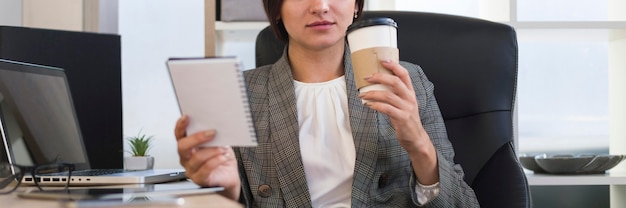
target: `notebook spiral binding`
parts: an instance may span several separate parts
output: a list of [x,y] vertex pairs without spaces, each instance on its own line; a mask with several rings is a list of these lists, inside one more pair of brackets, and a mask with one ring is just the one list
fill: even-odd
[[239,78],[239,83],[243,102],[242,103],[245,110],[246,108],[245,114],[248,125],[249,132],[252,140],[256,142],[257,139],[253,121],[251,114],[251,110],[249,105],[249,101],[247,92],[247,88],[245,84],[245,80],[243,76],[243,71],[241,70],[241,66],[240,64],[236,64],[236,69],[238,69],[237,74],[238,80]]

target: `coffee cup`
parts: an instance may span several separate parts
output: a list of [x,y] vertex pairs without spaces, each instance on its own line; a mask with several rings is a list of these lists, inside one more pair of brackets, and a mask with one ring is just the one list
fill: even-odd
[[393,73],[381,65],[381,61],[389,60],[397,63],[399,60],[399,52],[397,48],[397,24],[392,18],[372,18],[356,22],[349,26],[347,32],[347,37],[348,43],[351,53],[351,60],[357,89],[361,92],[365,92],[373,90],[391,90],[388,86],[381,84],[373,84],[366,81],[365,78],[375,73],[380,73],[391,74]]

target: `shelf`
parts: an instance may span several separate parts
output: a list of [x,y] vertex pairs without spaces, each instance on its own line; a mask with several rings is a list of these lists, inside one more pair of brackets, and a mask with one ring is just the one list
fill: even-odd
[[215,29],[219,31],[230,30],[260,30],[264,28],[269,25],[269,23],[264,21],[252,22],[247,22],[249,21],[243,22],[228,22],[216,21],[215,24]]
[[626,21],[518,21],[514,22],[501,22],[507,24],[519,29],[622,29],[626,28]]
[[564,175],[542,174],[535,174],[531,172],[525,172],[530,186],[561,186],[584,185],[626,185],[626,172],[616,172],[614,173],[609,171],[608,173],[604,174],[575,175]]
[[[593,21],[585,22],[587,21],[573,22],[557,22],[559,21],[552,22],[532,21],[534,22],[521,21],[516,22],[499,22],[501,23],[510,25],[518,29],[608,29],[621,30],[626,29],[626,21]],[[232,22],[228,22],[216,21],[215,25],[215,29],[219,31],[228,30],[260,30],[264,28],[270,24],[264,21],[250,21]]]
[[[626,29],[626,21],[520,21],[510,22],[507,21],[499,23],[507,24],[519,29]],[[230,22],[217,21],[215,26],[216,30],[259,30],[264,28],[270,24],[264,21],[252,21]]]

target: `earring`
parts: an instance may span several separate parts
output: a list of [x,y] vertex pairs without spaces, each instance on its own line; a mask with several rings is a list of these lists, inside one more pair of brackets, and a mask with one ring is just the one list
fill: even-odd
[[358,17],[358,11],[355,11],[354,15],[354,19],[357,19]]

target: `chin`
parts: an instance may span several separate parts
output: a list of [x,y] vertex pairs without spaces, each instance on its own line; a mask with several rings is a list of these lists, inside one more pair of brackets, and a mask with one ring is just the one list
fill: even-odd
[[320,38],[322,39],[317,39],[312,41],[312,46],[318,49],[323,49],[339,45],[342,46],[345,44],[345,40],[344,42],[342,38],[341,39],[333,38]]

